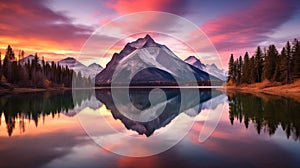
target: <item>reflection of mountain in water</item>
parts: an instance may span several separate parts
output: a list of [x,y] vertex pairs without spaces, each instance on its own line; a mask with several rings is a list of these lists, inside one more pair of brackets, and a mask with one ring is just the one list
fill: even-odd
[[[151,89],[130,89],[130,95],[131,103],[138,109],[142,110],[146,110],[151,113],[156,114],[157,109],[164,108],[163,112],[157,117],[151,120],[145,122],[137,121],[130,119],[124,115],[124,111],[128,111],[126,103],[118,108],[116,107],[112,98],[112,94],[110,89],[103,90],[96,90],[96,98],[106,105],[106,108],[111,110],[112,114],[115,119],[120,119],[123,123],[127,129],[134,130],[140,134],[144,134],[147,136],[153,135],[154,131],[169,124],[176,116],[183,112],[190,116],[194,116],[198,114],[202,109],[209,108],[214,108],[220,103],[224,102],[226,100],[226,96],[224,100],[224,94],[222,97],[220,92],[215,91],[211,93],[211,89],[203,89],[199,90],[200,98],[200,102],[196,100],[192,93],[189,99],[190,101],[182,105],[182,107],[180,110],[181,100],[181,93],[179,89],[162,89],[166,95],[167,101],[166,99],[164,107],[163,102],[159,101],[162,97],[155,97],[155,100],[159,100],[155,104],[152,109],[149,109],[150,105],[149,96]],[[120,99],[126,94],[121,88],[117,92]],[[184,92],[192,92],[196,89],[190,90],[185,88]],[[121,108],[122,112],[119,111]],[[213,101],[208,101],[213,99]]]
[[230,102],[229,105],[230,109],[229,109],[231,125],[236,120],[240,122],[244,122],[245,127],[248,128],[250,122],[254,123],[256,127],[258,135],[263,130],[269,133],[269,135],[273,135],[277,129],[281,126],[285,132],[288,139],[292,135],[295,140],[299,139],[300,131],[300,120],[299,116],[300,103],[292,99],[275,96],[267,95],[255,96],[251,94],[231,93],[227,96]]
[[[63,92],[50,93],[48,92],[34,93],[20,94],[0,97],[0,110],[4,118],[7,127],[8,135],[11,136],[17,122],[19,122],[22,132],[26,131],[25,130],[25,120],[29,119],[34,121],[36,126],[38,125],[38,120],[42,117],[50,115],[54,116],[57,114],[62,113],[68,116],[72,116],[81,111],[84,107],[99,108],[102,104],[92,96],[92,91],[83,90],[85,91],[78,91],[74,92],[76,98],[73,99],[71,91]],[[0,120],[0,125],[3,124]]]

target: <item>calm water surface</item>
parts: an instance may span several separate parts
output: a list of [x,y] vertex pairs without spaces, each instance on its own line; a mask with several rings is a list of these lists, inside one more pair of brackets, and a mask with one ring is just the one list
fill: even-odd
[[[180,92],[175,89],[171,90],[164,90],[168,101],[162,114],[155,120],[148,122],[134,122],[129,119],[115,107],[109,90],[99,90],[95,93],[91,91],[79,91],[74,94],[70,92],[18,94],[19,95],[0,96],[0,167],[140,167],[253,167],[297,167],[300,163],[300,103],[292,99],[262,94],[257,95],[237,93],[228,93],[212,92],[208,90],[201,90],[201,100],[185,104],[183,109],[179,110]],[[125,157],[106,150],[126,145],[126,150],[133,152],[150,150],[149,147],[130,143],[115,136],[111,136],[111,143],[107,145],[105,149],[101,147],[90,138],[86,132],[93,134],[90,128],[96,127],[103,134],[113,134],[100,125],[102,121],[96,119],[100,116],[111,125],[113,129],[123,134],[146,140],[159,135],[168,130],[175,134],[185,134],[184,138],[173,147],[166,151],[157,155],[146,157]],[[220,121],[211,136],[205,142],[199,142],[199,136],[205,121],[205,117],[212,113],[216,113],[222,109]],[[146,109],[150,107],[148,96],[149,90],[134,89],[130,93],[130,99],[137,108]],[[186,133],[174,128],[175,121],[181,118],[188,121],[193,120],[192,128]]]

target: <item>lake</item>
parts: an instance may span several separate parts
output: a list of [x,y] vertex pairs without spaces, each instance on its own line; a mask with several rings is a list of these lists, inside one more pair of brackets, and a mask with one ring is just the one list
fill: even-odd
[[8,95],[0,97],[0,167],[155,167],[297,167],[300,163],[300,103],[294,99],[264,94],[248,94],[235,92],[225,93],[212,89],[187,89],[181,90],[177,88],[157,90],[137,88],[132,90],[117,89],[113,91],[109,89],[74,91],[45,92]]

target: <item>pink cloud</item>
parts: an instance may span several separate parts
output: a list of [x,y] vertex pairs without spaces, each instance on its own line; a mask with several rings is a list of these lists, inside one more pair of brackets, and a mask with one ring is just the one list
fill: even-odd
[[120,14],[126,14],[135,12],[150,11],[163,11],[177,14],[181,15],[187,12],[188,11],[184,8],[187,6],[187,1],[177,0],[143,0],[139,1],[133,0],[117,0],[115,1],[106,3],[107,7],[111,8],[118,12]]
[[[205,32],[216,47],[219,52],[227,52],[231,50],[237,50],[245,48],[254,48],[261,42],[262,42],[268,38],[268,34],[272,33],[273,31],[292,17],[294,10],[295,12],[294,0],[289,0],[285,1],[281,0],[271,0],[267,1],[256,1],[248,8],[235,11],[228,15],[223,16],[214,20],[209,21],[200,28]],[[229,58],[230,54],[226,57]]]
[[[1,19],[0,30],[2,38],[7,39],[6,41],[1,41],[1,45],[5,46],[9,43],[14,43],[13,47],[18,48],[25,47],[21,49],[39,46],[44,49],[47,47],[52,48],[68,50],[79,50],[84,42],[88,38],[92,31],[90,27],[80,25],[76,25],[72,24],[72,19],[66,16],[62,13],[53,11],[49,8],[47,6],[46,0],[36,1],[32,0],[24,1],[15,0],[11,0],[4,3],[0,3],[0,17]],[[45,48],[45,43],[47,45]]]

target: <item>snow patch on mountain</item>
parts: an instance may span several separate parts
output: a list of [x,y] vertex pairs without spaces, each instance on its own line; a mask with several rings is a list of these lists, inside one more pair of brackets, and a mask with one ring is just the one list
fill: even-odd
[[222,80],[223,81],[227,81],[228,73],[226,70],[220,69],[214,64],[209,65],[209,64],[204,65],[199,59],[194,56],[190,56],[184,60],[187,63],[194,66],[195,67],[206,72],[211,75],[216,77]]

